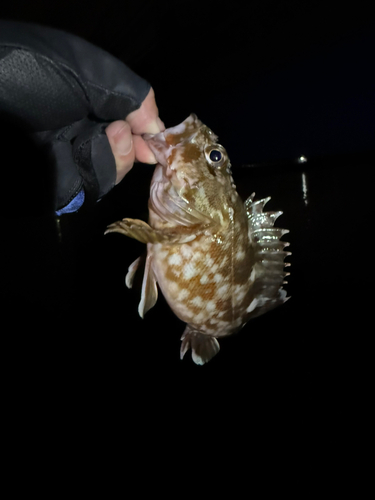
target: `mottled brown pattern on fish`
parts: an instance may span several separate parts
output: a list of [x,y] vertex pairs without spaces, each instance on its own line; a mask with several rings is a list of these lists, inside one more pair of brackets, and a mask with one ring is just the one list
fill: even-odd
[[187,124],[184,131],[180,133],[174,134],[169,134],[165,135],[165,139],[168,145],[173,146],[177,145],[183,141],[183,139],[188,139],[196,130],[194,124]]
[[177,149],[173,149],[175,150],[172,150],[171,154],[168,159],[168,164],[171,165],[172,165],[175,160],[176,155],[177,153]]
[[192,161],[199,160],[200,156],[201,156],[201,152],[198,146],[194,144],[190,144],[186,145],[182,153],[182,157],[185,162],[187,163],[191,163]]
[[[227,334],[239,326],[232,323],[233,318],[239,311],[234,301],[246,293],[242,288],[248,283],[252,267],[250,246],[247,237],[233,219],[233,233],[228,240],[226,232],[217,232],[213,242],[213,236],[201,235],[192,242],[167,248],[163,248],[160,256],[155,251],[154,260],[158,282],[165,291],[164,294],[168,302],[173,305],[178,299],[179,295],[183,297],[183,303],[176,312],[179,318],[195,327],[199,324],[194,321],[194,316],[200,318],[199,326],[201,330],[211,330],[215,324],[220,331],[216,331],[218,336]],[[248,303],[240,307],[247,309]],[[238,248],[242,249],[239,257]]]
[[[278,238],[284,232],[273,228],[275,217],[270,213],[263,213],[263,207],[268,199],[253,202],[253,195],[243,204],[236,191],[231,174],[229,158],[211,130],[200,122],[194,114],[181,124],[155,136],[145,137],[158,162],[151,185],[149,205],[149,226],[141,221],[126,219],[110,226],[108,232],[116,231],[147,242],[147,258],[139,312],[142,317],[156,302],[157,294],[156,282],[173,311],[187,326],[182,338],[181,358],[189,347],[196,364],[203,364],[212,358],[220,349],[216,339],[238,331],[250,318],[263,313],[286,301],[286,294],[282,287],[284,277],[283,268],[283,258],[288,254],[282,250],[285,245]],[[134,272],[138,265],[138,260],[130,266],[126,282],[131,288]],[[263,250],[268,252],[265,260]]]

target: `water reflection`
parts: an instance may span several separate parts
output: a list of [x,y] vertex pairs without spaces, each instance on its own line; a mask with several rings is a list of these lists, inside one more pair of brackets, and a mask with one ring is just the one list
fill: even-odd
[[302,194],[305,205],[307,206],[309,201],[308,198],[308,190],[307,181],[307,177],[305,172],[302,172],[301,176],[302,178]]

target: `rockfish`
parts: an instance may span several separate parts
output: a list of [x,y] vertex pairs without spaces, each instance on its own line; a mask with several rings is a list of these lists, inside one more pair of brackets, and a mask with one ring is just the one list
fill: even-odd
[[[173,312],[187,324],[181,339],[181,360],[190,347],[194,362],[201,365],[210,360],[221,349],[217,339],[237,332],[251,319],[287,301],[286,292],[282,287],[286,276],[284,258],[291,254],[283,249],[289,244],[279,239],[289,231],[274,226],[275,221],[283,212],[262,212],[269,198],[254,201],[254,193],[243,204],[234,185],[228,156],[224,147],[217,143],[218,137],[193,114],[179,125],[154,135],[148,134],[143,136],[158,161],[151,183],[149,205],[149,223],[140,220],[127,218],[109,225],[106,232],[119,232],[147,244],[147,251],[140,304],[138,310],[141,317],[156,303],[159,286]],[[141,262],[140,257],[129,266],[125,284],[131,289],[135,273]]]

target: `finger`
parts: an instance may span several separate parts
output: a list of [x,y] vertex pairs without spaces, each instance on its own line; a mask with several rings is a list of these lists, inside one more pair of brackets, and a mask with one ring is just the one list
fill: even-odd
[[113,122],[106,128],[106,132],[116,163],[116,183],[117,185],[131,169],[134,163],[135,157],[135,151],[133,145],[133,140],[130,125],[125,121],[119,120],[114,122]]
[[157,163],[156,159],[154,155],[151,151],[147,144],[141,136],[137,135],[133,135],[133,142],[135,154],[136,161],[143,163],[153,164]]
[[158,110],[155,99],[155,95],[153,89],[151,88],[147,96],[144,100],[140,108],[129,114],[126,119],[130,126],[133,134],[142,135],[140,134],[149,133],[154,134],[159,132],[165,130],[164,123],[160,120]]

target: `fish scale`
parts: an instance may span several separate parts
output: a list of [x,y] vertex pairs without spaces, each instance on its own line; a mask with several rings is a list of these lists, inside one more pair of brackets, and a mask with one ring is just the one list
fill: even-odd
[[[106,233],[119,232],[147,244],[147,254],[139,312],[141,318],[155,303],[160,289],[172,310],[187,325],[181,337],[181,359],[190,348],[193,361],[200,365],[206,363],[220,351],[218,339],[237,332],[252,318],[264,313],[285,302],[288,298],[283,287],[286,276],[284,259],[291,254],[283,249],[289,245],[280,239],[289,231],[273,226],[282,212],[264,212],[264,208],[270,197],[254,201],[254,193],[242,204],[233,181],[229,158],[223,146],[217,143],[218,137],[194,115],[190,115],[183,123],[158,134],[143,136],[158,161],[151,183],[148,223],[134,219],[124,219],[108,226]],[[132,287],[134,275],[142,259],[137,259],[129,268],[125,285]]]

